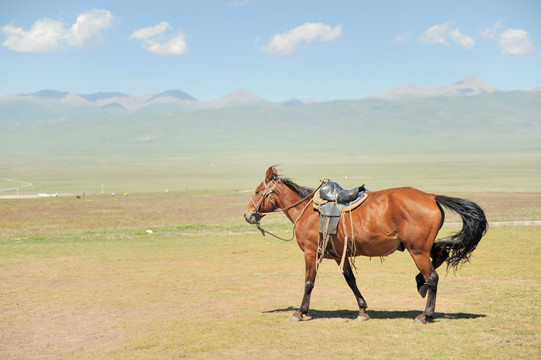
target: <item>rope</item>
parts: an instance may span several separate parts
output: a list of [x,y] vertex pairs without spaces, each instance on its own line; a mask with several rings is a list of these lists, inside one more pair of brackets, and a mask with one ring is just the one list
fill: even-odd
[[342,214],[343,217],[342,222],[344,233],[344,240],[343,251],[340,264],[339,266],[339,270],[342,274],[344,272],[343,269],[344,263],[345,261],[348,244],[348,238],[347,229],[345,223],[345,213]]
[[[320,237],[318,234],[318,248],[316,256],[316,271],[318,270],[319,266],[322,261],[324,257],[325,253],[329,240],[330,237],[327,231],[328,231],[330,219],[329,216],[325,221],[326,221],[326,223],[324,227],[324,233],[322,233]],[[322,239],[322,242],[320,242],[320,239]],[[332,240],[330,244],[333,244]]]
[[[289,239],[285,239],[266,230],[260,227],[260,223],[258,221],[257,226],[258,229],[262,234],[264,237],[266,233],[280,240],[285,241],[292,241],[295,237],[295,228],[298,222],[302,216],[304,212],[308,206],[313,200],[312,198],[305,206],[298,217],[295,221],[292,230],[292,237]],[[300,204],[302,201],[296,204],[296,205]],[[304,201],[307,199],[305,198],[302,200]],[[285,210],[283,209],[279,209],[283,211]]]
[[[356,270],[355,262],[356,250],[356,243],[353,238],[352,240],[351,243],[351,254],[353,254],[349,257],[352,258],[350,265]],[[354,231],[353,224],[352,211],[349,212],[350,218],[350,225],[352,232],[352,237]]]
[[344,237],[344,242],[343,251],[339,267],[339,271],[343,274],[343,268],[345,263],[346,255],[348,247],[351,249],[349,258],[354,258],[349,264],[354,268],[356,268],[354,263],[356,251],[356,245],[355,241],[353,237],[354,231],[352,216],[352,212],[350,210],[349,215],[350,220],[351,236],[352,236],[351,241],[348,235],[346,223],[346,212],[342,213],[342,223],[345,236]]

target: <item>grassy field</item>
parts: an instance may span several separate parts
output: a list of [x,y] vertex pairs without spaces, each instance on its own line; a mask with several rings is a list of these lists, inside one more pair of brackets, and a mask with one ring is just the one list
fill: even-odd
[[[358,285],[368,302],[371,320],[364,323],[354,321],[357,314],[354,297],[332,261],[323,262],[314,289],[309,321],[290,323],[288,319],[300,304],[303,289],[304,263],[302,254],[296,244],[262,236],[241,217],[251,193],[237,191],[193,191],[132,193],[128,196],[87,195],[82,200],[71,197],[0,201],[0,358],[35,359],[112,358],[116,359],[181,358],[207,359],[284,358],[344,359],[355,358],[386,359],[535,359],[541,357],[541,243],[541,227],[492,227],[472,256],[472,261],[455,274],[441,269],[435,322],[424,326],[414,324],[413,319],[425,306],[416,291],[414,277],[417,272],[409,254],[398,253],[384,259],[356,258]],[[541,219],[541,193],[446,192],[475,200],[484,208],[490,222]],[[277,214],[264,219],[266,227],[287,236],[291,228],[283,216]],[[457,229],[443,228],[446,233]]]
[[106,160],[91,160],[69,159],[38,162],[31,159],[13,160],[6,158],[0,159],[0,196],[16,195],[15,187],[20,187],[20,195],[44,193],[77,195],[90,194],[136,192],[195,191],[219,190],[224,191],[253,189],[263,179],[266,169],[272,165],[278,165],[279,172],[305,186],[317,187],[320,180],[326,177],[338,181],[345,187],[352,187],[365,183],[369,189],[376,190],[390,187],[413,186],[426,191],[442,192],[457,191],[494,192],[541,192],[541,152],[477,153],[411,153],[406,150],[401,154],[351,154],[338,156],[311,154],[307,156],[297,155],[300,149],[296,148],[286,156],[273,153],[263,156],[229,157],[231,156],[160,158],[110,158]]

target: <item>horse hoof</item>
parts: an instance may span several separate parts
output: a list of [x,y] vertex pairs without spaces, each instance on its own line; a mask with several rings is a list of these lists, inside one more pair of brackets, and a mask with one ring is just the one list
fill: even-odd
[[361,322],[366,321],[367,321],[371,318],[367,315],[359,315],[356,319],[356,320]]
[[425,324],[427,323],[426,316],[421,314],[422,315],[418,315],[414,320],[415,323],[420,324]]
[[298,313],[295,313],[291,316],[290,321],[291,322],[299,322],[303,320],[303,318],[302,314],[301,314],[297,312]]

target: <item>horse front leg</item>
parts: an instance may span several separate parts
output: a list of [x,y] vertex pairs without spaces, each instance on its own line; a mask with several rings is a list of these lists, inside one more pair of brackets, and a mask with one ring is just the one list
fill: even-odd
[[316,263],[316,254],[309,253],[305,252],[305,283],[303,299],[301,305],[300,309],[294,313],[290,319],[290,321],[294,322],[303,321],[303,316],[307,314],[309,309],[311,293],[313,289],[317,272]]
[[[349,259],[345,259],[348,260],[344,262],[343,270],[343,274],[346,281],[349,286],[353,292],[357,301],[359,308],[359,314],[357,318],[358,321],[365,321],[370,319],[369,315],[366,312],[367,304],[365,300],[359,290],[357,286],[355,277],[353,273]],[[340,265],[341,259],[336,259],[337,264]]]

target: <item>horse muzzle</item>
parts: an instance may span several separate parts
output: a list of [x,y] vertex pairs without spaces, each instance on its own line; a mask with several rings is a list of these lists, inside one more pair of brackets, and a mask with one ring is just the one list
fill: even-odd
[[252,210],[244,212],[244,216],[245,220],[250,224],[255,224],[259,223],[259,220],[264,216]]

